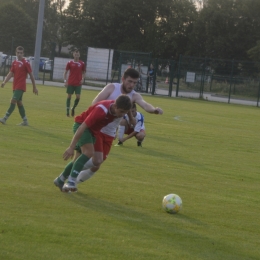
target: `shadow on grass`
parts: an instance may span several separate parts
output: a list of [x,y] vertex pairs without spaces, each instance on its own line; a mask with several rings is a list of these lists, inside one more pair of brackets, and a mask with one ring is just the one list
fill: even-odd
[[160,207],[151,211],[151,214],[144,213],[145,210],[139,210],[134,209],[130,206],[127,206],[127,202],[125,202],[125,205],[113,203],[113,202],[104,200],[104,199],[85,194],[81,192],[71,194],[67,194],[67,198],[72,201],[76,204],[87,209],[87,210],[91,210],[115,219],[118,221],[126,222],[130,225],[137,229],[144,228],[151,231],[153,233],[155,229],[158,231],[163,231],[169,234],[173,232],[175,233],[184,233],[188,232],[192,235],[198,235],[190,231],[184,229],[185,226],[193,225],[205,228],[208,226],[199,220],[186,215],[181,212],[177,214],[169,214],[163,211]]
[[[181,157],[175,154],[164,153],[164,152],[158,150],[146,149],[145,146],[141,147],[125,146],[121,146],[123,147],[118,147],[118,149],[124,149],[124,153],[120,152],[119,152],[114,155],[125,160],[125,155],[128,151],[126,150],[131,151],[130,153],[140,154],[139,158],[143,158],[146,156],[155,161],[162,160],[171,161],[171,163],[175,163],[174,162],[192,166],[193,167],[204,167],[204,165],[187,159],[183,157]],[[130,158],[127,159],[130,160]]]

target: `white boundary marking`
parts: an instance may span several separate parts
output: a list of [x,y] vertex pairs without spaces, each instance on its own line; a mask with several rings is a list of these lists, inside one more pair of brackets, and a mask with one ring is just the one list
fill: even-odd
[[183,121],[183,122],[185,121],[181,119],[180,120],[181,116],[174,116],[174,120]]

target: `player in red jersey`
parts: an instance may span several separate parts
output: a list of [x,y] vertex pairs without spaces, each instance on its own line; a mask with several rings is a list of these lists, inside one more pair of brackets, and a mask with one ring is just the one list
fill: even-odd
[[28,126],[28,122],[22,100],[23,95],[26,90],[26,82],[27,74],[29,74],[32,82],[33,88],[33,93],[37,95],[38,95],[38,91],[36,87],[35,81],[30,64],[24,57],[24,48],[20,46],[19,45],[16,49],[16,54],[17,58],[12,64],[10,71],[3,82],[2,81],[1,87],[3,88],[6,83],[7,82],[13,77],[14,77],[13,84],[13,96],[10,103],[10,106],[5,115],[3,118],[0,118],[0,122],[3,124],[6,124],[6,121],[10,116],[14,110],[16,106],[17,103],[19,111],[19,112],[23,120],[24,121],[18,125],[24,126]]
[[[94,154],[94,142],[95,144],[95,148],[101,151],[103,150],[103,139],[99,134],[101,129],[108,124],[114,121],[115,118],[120,118],[130,111],[132,104],[131,99],[126,95],[121,95],[115,100],[106,100],[98,102],[90,107],[80,115],[75,117],[75,122],[73,126],[74,135],[71,142],[70,146],[66,150],[63,155],[64,160],[66,160],[73,157],[74,153],[74,149],[81,153],[81,154],[74,162],[68,178],[68,182],[63,185],[63,188],[60,184],[65,182],[60,179],[61,175],[55,179],[54,184],[59,187],[62,191],[67,192],[71,191],[73,192],[77,191],[76,180],[79,173],[82,169],[84,165]],[[93,163],[91,167],[95,166]],[[67,166],[66,166],[64,170],[65,171]]]
[[[93,105],[100,101],[105,100],[114,100],[122,94],[128,95],[132,101],[136,103],[146,111],[146,112],[154,114],[163,114],[163,110],[159,107],[155,107],[144,100],[140,94],[134,91],[134,88],[137,82],[139,77],[139,73],[135,69],[129,68],[124,72],[124,75],[122,77],[122,83],[109,83],[95,98],[92,103]],[[116,130],[118,126],[121,119],[119,117],[101,129],[100,135],[103,140],[103,150],[101,151],[97,148],[95,143],[95,151],[94,155],[84,166],[84,170],[80,172],[77,179],[77,183],[83,182],[87,180],[93,176],[99,169],[101,165],[107,157],[109,153],[116,134]],[[66,169],[62,173],[59,177],[59,182],[57,182],[57,178],[54,180],[54,184],[61,189],[65,181],[68,177],[70,173],[72,165],[68,164]],[[130,120],[131,124],[135,124],[135,119]],[[78,151],[75,156],[79,155]],[[130,112],[127,116],[131,116]],[[94,163],[95,167],[91,167]]]
[[[80,53],[78,49],[74,49],[73,54],[74,60],[69,61],[66,66],[66,68],[64,74],[64,80],[65,86],[67,89],[66,93],[68,94],[67,99],[66,105],[67,107],[67,115],[69,118],[69,115],[71,99],[72,94],[75,92],[76,96],[73,107],[71,109],[71,116],[74,116],[75,112],[75,109],[78,104],[80,99],[81,89],[82,83],[83,83],[86,71],[86,67],[84,62],[79,59],[80,57]],[[69,71],[69,76],[67,81],[67,74]]]

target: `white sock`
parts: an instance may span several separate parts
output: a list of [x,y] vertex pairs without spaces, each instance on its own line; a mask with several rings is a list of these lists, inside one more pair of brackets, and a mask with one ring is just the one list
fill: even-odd
[[67,181],[66,180],[66,179],[63,175],[63,171],[59,176],[60,180],[63,182]]
[[91,178],[91,177],[96,173],[90,170],[92,169],[89,169],[81,171],[77,177],[76,182],[76,183],[80,183],[85,181]]
[[76,183],[76,178],[74,177],[69,176],[68,178],[68,182],[71,182]]
[[91,168],[95,166],[93,163],[93,161],[91,157],[84,165],[83,169],[81,170],[85,170]]
[[118,136],[119,140],[123,138],[125,131],[125,126],[123,126],[119,125],[118,132]]

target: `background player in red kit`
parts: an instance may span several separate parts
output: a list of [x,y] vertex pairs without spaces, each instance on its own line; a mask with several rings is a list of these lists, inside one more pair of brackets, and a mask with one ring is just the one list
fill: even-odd
[[28,122],[22,100],[23,95],[26,90],[26,82],[27,74],[29,74],[32,82],[33,88],[33,93],[37,95],[38,95],[38,91],[35,84],[35,81],[30,64],[24,57],[24,48],[20,46],[19,45],[16,49],[16,59],[12,64],[10,71],[3,82],[2,81],[1,87],[3,88],[6,83],[7,82],[13,77],[14,77],[13,84],[13,96],[10,103],[10,106],[5,115],[3,118],[0,118],[0,122],[5,125],[7,120],[8,119],[14,110],[17,104],[21,118],[23,119],[23,122],[18,125],[24,126],[28,126]]
[[[74,155],[74,150],[76,150],[82,154],[74,161],[68,178],[68,182],[63,185],[65,179],[61,180],[62,174],[54,180],[54,184],[58,187],[65,192],[71,191],[73,192],[77,191],[76,180],[79,173],[82,169],[84,165],[94,154],[94,142],[95,144],[95,149],[103,153],[103,139],[99,135],[101,129],[105,126],[111,122],[116,118],[120,118],[130,111],[132,106],[131,99],[126,95],[121,95],[115,100],[106,100],[98,102],[90,107],[80,115],[75,117],[75,122],[73,126],[74,135],[70,145],[63,154],[63,158],[66,160],[70,158]],[[94,167],[93,163],[90,167]],[[66,170],[67,165],[64,170]]]
[[[67,109],[67,115],[69,118],[69,115],[71,100],[72,95],[75,91],[76,97],[73,107],[71,109],[71,116],[75,116],[75,109],[78,104],[80,99],[81,89],[82,83],[83,83],[86,71],[85,63],[79,59],[80,57],[80,53],[78,49],[74,49],[73,54],[74,60],[69,61],[66,66],[66,68],[64,74],[64,82],[67,89],[66,93],[68,94],[67,99],[66,105]],[[67,81],[67,74],[69,71],[69,76]]]

